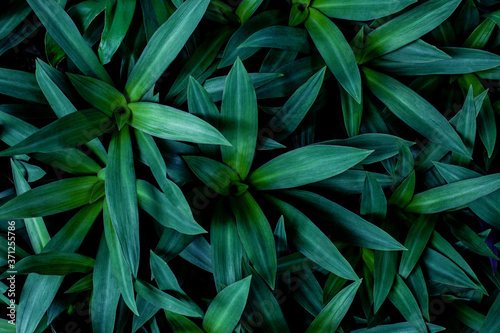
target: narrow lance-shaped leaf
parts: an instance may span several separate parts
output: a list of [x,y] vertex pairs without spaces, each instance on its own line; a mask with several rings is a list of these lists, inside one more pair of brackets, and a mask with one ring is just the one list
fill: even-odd
[[136,182],[131,140],[128,126],[126,126],[120,131],[115,131],[111,139],[109,149],[108,164],[106,168],[105,186],[106,200],[109,206],[109,212],[111,220],[127,263],[133,275],[137,274],[139,262],[139,223]]
[[129,77],[125,87],[125,94],[130,101],[134,102],[139,100],[154,84],[179,53],[186,42],[198,24],[207,9],[209,2],[208,0],[186,0],[174,13],[154,34],[147,45]]
[[[29,256],[19,261],[15,265],[16,274],[21,274],[36,273],[46,275],[66,275],[74,272],[87,273],[93,269],[94,263],[94,259],[89,257],[74,253],[58,252],[47,252]],[[9,276],[10,272],[6,271],[0,277],[2,279]]]
[[353,98],[359,103],[361,102],[361,78],[354,54],[344,36],[334,23],[320,12],[313,8],[309,8],[309,16],[305,22],[305,26],[309,33],[313,41],[329,68],[340,83]]
[[399,269],[399,274],[406,279],[410,274],[416,265],[430,238],[434,229],[434,227],[437,221],[437,216],[431,215],[432,216],[424,215],[420,215],[413,223],[409,231],[404,244],[408,251],[403,252]]
[[37,131],[17,144],[1,152],[0,156],[9,156],[21,154],[38,153],[45,153],[57,151],[81,145],[86,143],[113,128],[113,124],[107,116],[94,109],[82,110],[67,115],[57,120]]
[[257,102],[254,88],[251,80],[241,60],[238,58],[227,77],[225,84],[221,110],[221,132],[228,140],[231,143],[232,147],[222,146],[221,150],[223,162],[237,172],[243,181],[246,178],[250,169],[254,156],[257,141],[258,121],[258,115]]
[[[374,251],[374,270],[373,275],[374,285],[373,290],[374,312],[377,313],[391,290],[393,285],[396,274],[398,253],[394,251]],[[382,228],[389,231],[391,234],[396,235],[398,234],[397,226],[394,225],[390,219],[387,219],[382,222]]]
[[238,6],[235,12],[238,17],[239,17],[242,24],[246,22],[263,2],[263,0],[243,0]]
[[480,332],[483,333],[492,333],[497,332],[500,328],[500,320],[498,316],[498,312],[500,311],[500,296],[497,295],[495,300],[491,306],[488,312],[485,320]]
[[243,248],[239,237],[235,219],[224,207],[225,202],[221,199],[216,206],[212,219],[210,234],[210,240],[212,247],[212,260],[216,289],[220,292],[224,287],[241,280],[241,263],[243,255]]
[[[64,276],[49,276],[34,274],[29,274],[21,292],[17,316],[17,329],[21,332],[25,333],[34,331],[52,302],[63,280]],[[60,251],[63,252],[74,252],[79,248],[92,224],[102,209],[102,202],[97,202],[81,209],[53,238],[44,248],[42,252]]]
[[410,43],[431,31],[438,26],[450,16],[460,4],[461,0],[431,0],[416,7],[398,16],[375,30],[367,36],[365,49],[360,63],[364,63],[377,57],[395,50],[405,45]]
[[389,298],[394,305],[399,311],[406,320],[420,333],[426,333],[427,329],[421,313],[417,303],[413,295],[408,287],[400,276],[396,274],[396,279],[393,288],[389,294]]
[[272,26],[258,31],[251,36],[237,48],[244,48],[249,47],[260,48],[264,47],[298,52],[308,54],[311,50],[311,45],[307,31],[305,29],[283,26]]
[[2,94],[16,98],[43,104],[48,103],[42,92],[38,86],[35,76],[31,73],[17,70],[0,68],[0,94]]
[[162,225],[173,229],[184,234],[193,235],[207,232],[191,217],[185,215],[180,211],[166,198],[165,194],[149,183],[143,180],[137,180],[137,197],[139,206],[158,221]]
[[405,208],[406,211],[415,213],[426,214],[430,214],[444,211],[450,209],[456,208],[469,203],[500,189],[500,174],[495,174],[464,180],[441,186],[416,194],[412,200]]
[[246,304],[250,287],[251,277],[250,275],[242,280],[234,283],[219,292],[208,308],[203,321],[203,329],[209,333],[231,333],[234,329],[240,319]]
[[336,331],[347,312],[354,299],[355,296],[358,289],[361,284],[361,281],[356,281],[343,289],[334,297],[332,299],[319,314],[311,324],[306,332],[310,333],[317,332],[332,332]]
[[128,123],[133,127],[139,130],[154,136],[165,139],[199,143],[228,145],[227,141],[215,128],[204,121],[188,113],[168,106],[155,103],[141,102],[127,104],[132,112],[131,118]]
[[326,68],[325,67],[315,74],[298,89],[294,93],[277,113],[273,117],[269,122],[268,126],[272,131],[271,139],[281,141],[287,138],[299,125],[313,105],[320,91],[324,78]]
[[323,180],[334,176],[345,171],[365,159],[372,151],[339,146],[315,145],[299,148],[281,155],[260,167],[249,176],[248,182],[257,189],[262,190],[278,189],[295,187]]
[[111,263],[115,277],[123,299],[130,310],[137,315],[139,315],[136,304],[133,285],[132,272],[129,265],[126,261],[126,252],[123,251],[123,247],[120,243],[116,230],[112,222],[109,209],[109,204],[107,199],[104,204],[103,217],[105,237],[106,237],[106,242],[109,253]]
[[[500,230],[500,208],[497,204],[500,199],[500,191],[498,190],[486,196],[484,196],[474,201],[469,203],[469,208],[480,218],[489,224]],[[435,162],[434,164],[437,170],[447,183],[451,183],[460,180],[480,177],[482,175],[472,170],[461,167]]]
[[[218,130],[220,121],[220,113],[217,107],[208,93],[197,80],[192,77],[189,78],[188,93],[188,97],[187,99],[189,112],[194,115],[204,120]],[[209,155],[214,155],[218,151],[218,147],[204,145],[200,145],[200,149],[205,153]]]
[[367,173],[361,198],[361,207],[360,211],[361,215],[365,215],[368,220],[373,221],[381,221],[385,220],[387,212],[387,201],[384,193],[382,188],[375,178],[369,173]]
[[367,68],[363,68],[367,84],[369,88],[388,108],[391,112],[412,128],[430,140],[460,154],[467,156],[468,152],[459,136],[453,129],[444,116],[428,102],[412,90],[389,76],[374,71]]
[[244,187],[245,185],[240,183],[240,178],[236,172],[226,165],[209,158],[198,156],[184,156],[184,159],[187,163],[189,167],[202,182],[218,193],[225,195],[230,195],[239,184],[242,190],[246,189],[248,186]]
[[315,226],[313,222],[298,210],[289,204],[268,195],[267,199],[278,208],[285,218],[285,225],[287,229],[289,240],[297,249],[307,257],[329,271],[341,277],[351,280],[360,280],[349,263],[342,255],[335,246],[318,227]]
[[16,197],[9,201],[0,208],[0,218],[8,219],[25,218],[44,216],[63,212],[89,203],[92,188],[97,181],[97,177],[92,176],[69,178],[43,185],[28,191]]
[[255,269],[272,289],[274,289],[276,274],[276,268],[277,264],[276,257],[275,243],[272,231],[268,221],[258,204],[248,191],[239,196],[230,198],[231,207],[235,216],[239,235],[244,248]]
[[314,0],[312,6],[328,16],[334,18],[357,21],[367,21],[390,15],[398,12],[402,10],[406,7],[416,2],[416,0],[352,0],[347,2],[342,0]]
[[452,47],[444,47],[440,49],[445,52],[450,58],[426,63],[416,62],[401,62],[389,61],[381,59],[376,59],[372,61],[373,67],[379,68],[386,73],[401,76],[430,75],[437,74],[446,75],[472,73],[492,69],[500,65],[500,56],[496,54],[486,51],[466,48]]
[[[46,227],[44,221],[41,217],[37,217],[33,218],[25,219],[25,226],[30,239],[31,244],[33,249],[35,253],[40,253],[44,246],[49,242],[50,238]],[[16,189],[16,193],[19,195],[28,191],[32,188],[30,186],[24,177],[22,177],[20,170],[16,164],[15,160],[11,160],[11,165],[13,173],[14,183]]]
[[383,59],[396,62],[407,63],[429,63],[438,61],[443,60],[448,60],[452,59],[452,57],[434,46],[427,43],[420,39],[419,39],[405,46],[387,54],[382,57]]
[[102,111],[107,115],[111,117],[116,109],[125,108],[127,104],[125,97],[115,88],[105,82],[89,77],[67,73],[72,83],[83,98],[89,102],[92,106]]
[[188,306],[174,297],[156,288],[150,284],[139,279],[135,281],[134,285],[139,295],[152,304],[162,308],[169,311],[183,315],[194,317],[200,317],[200,315]]
[[74,63],[84,74],[89,75],[102,80],[112,85],[111,79],[93,51],[84,40],[78,29],[73,21],[63,8],[54,0],[27,0],[27,1],[48,32],[61,47],[71,59]]
[[101,239],[94,266],[94,274],[92,282],[93,289],[91,301],[91,316],[93,332],[100,333],[112,333],[114,330],[115,320],[119,298],[120,298],[120,291],[117,285],[110,258],[110,255],[107,246],[104,234]]
[[[108,5],[106,9],[106,25],[102,34],[101,40],[98,51],[99,57],[102,64],[106,64],[110,62],[111,58],[118,49],[128,30],[132,20],[136,6],[136,0],[123,0],[121,1],[117,1],[114,6]],[[109,10],[114,7],[112,13]],[[112,16],[109,19],[108,16]]]
[[290,198],[292,203],[298,207],[304,207],[306,212],[312,216],[328,223],[342,239],[358,246],[372,249],[385,251],[398,250],[404,250],[405,248],[391,236],[386,232],[355,214],[339,205],[315,193],[299,190],[279,191],[284,194],[286,198]]

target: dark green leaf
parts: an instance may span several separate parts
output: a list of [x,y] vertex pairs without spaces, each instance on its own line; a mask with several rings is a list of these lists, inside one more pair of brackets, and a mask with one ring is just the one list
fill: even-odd
[[313,8],[309,8],[309,16],[306,21],[305,25],[314,43],[330,69],[339,82],[354,99],[359,103],[361,102],[361,79],[354,55],[344,36],[334,23],[320,12]]
[[141,55],[127,81],[125,88],[125,94],[131,102],[136,102],[153,86],[167,68],[177,56],[188,39],[198,24],[206,10],[209,2],[208,0],[186,0],[174,13],[154,34]]
[[347,20],[360,21],[366,21],[375,19],[399,12],[408,6],[416,2],[416,0],[353,0],[346,2],[342,0],[314,0],[312,6],[322,12],[329,17]]

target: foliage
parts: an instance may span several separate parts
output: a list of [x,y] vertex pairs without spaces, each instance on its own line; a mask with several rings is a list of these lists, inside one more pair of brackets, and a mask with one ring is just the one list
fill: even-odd
[[[239,2],[218,0],[10,0],[0,15],[0,161],[4,165],[0,191],[2,304],[16,303],[16,327],[0,318],[0,331],[20,333],[73,331],[96,332],[440,332],[498,332],[500,328],[500,283],[497,233],[500,229],[500,180],[497,137],[498,85],[500,78],[500,0],[244,0]],[[12,292],[11,271],[15,272],[15,297]]]

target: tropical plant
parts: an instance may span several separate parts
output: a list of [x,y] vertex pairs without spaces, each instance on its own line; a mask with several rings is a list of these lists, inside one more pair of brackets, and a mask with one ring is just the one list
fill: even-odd
[[275,1],[171,0],[9,0],[0,17],[0,159],[4,165],[0,196],[1,301],[7,309],[7,319],[0,319],[0,332],[357,332],[500,332],[500,283],[497,232],[500,228],[500,182],[497,136],[500,0],[286,0]]

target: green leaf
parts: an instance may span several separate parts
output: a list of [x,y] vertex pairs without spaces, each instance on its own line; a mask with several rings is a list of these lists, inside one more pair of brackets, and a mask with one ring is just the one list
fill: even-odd
[[468,249],[475,252],[480,255],[492,258],[498,260],[498,258],[488,246],[485,241],[478,236],[475,231],[465,224],[457,220],[449,218],[451,219],[449,224],[453,233],[457,239],[461,241]]
[[326,222],[332,226],[330,230],[335,230],[335,234],[344,241],[357,246],[377,250],[387,251],[404,250],[405,248],[391,236],[386,232],[355,214],[339,205],[317,194],[310,192],[298,190],[288,190],[280,192],[285,194],[286,198],[293,200],[293,204],[310,214],[310,216]]
[[182,316],[165,310],[165,314],[168,322],[174,333],[185,333],[189,332],[194,333],[202,333],[205,332],[198,327],[198,326],[188,319]]
[[380,58],[382,59],[395,62],[406,63],[429,63],[444,60],[449,60],[453,58],[447,54],[434,46],[427,43],[420,39],[418,40],[385,55]]
[[22,2],[9,2],[8,7],[6,7],[0,16],[0,40],[6,37],[28,16],[31,11],[31,9],[26,3]]
[[73,21],[61,6],[54,0],[26,0],[31,7],[48,32],[61,47],[77,67],[85,74],[101,80],[109,84],[113,84],[109,76],[104,68],[91,48],[85,41]]
[[459,136],[453,129],[444,116],[428,102],[412,90],[394,79],[384,74],[379,73],[369,69],[363,68],[367,84],[370,90],[388,107],[391,112],[412,128],[430,140],[460,154],[467,156],[468,154],[467,150]]
[[425,319],[428,321],[430,320],[429,313],[429,294],[427,288],[426,282],[426,278],[424,277],[423,272],[419,264],[417,264],[411,273],[408,277],[406,281],[407,281],[408,285],[412,292],[416,297],[417,301],[419,302],[420,308]]
[[372,20],[390,15],[398,12],[410,5],[416,2],[416,0],[352,0],[347,2],[340,0],[314,0],[312,6],[331,18],[335,18],[347,20],[360,21],[365,21]]
[[[64,276],[50,276],[34,274],[29,274],[21,292],[17,316],[17,325],[20,332],[33,332],[52,302],[63,280]],[[44,248],[42,252],[58,251],[65,252],[74,252],[79,248],[97,216],[102,209],[102,202],[98,202],[92,205],[89,205],[81,209],[53,238]]]
[[34,74],[22,71],[10,69],[0,68],[0,94],[2,94],[16,98],[29,101],[43,104],[47,104],[47,101],[39,87]]
[[289,333],[290,331],[280,306],[276,298],[266,284],[254,269],[244,261],[242,266],[244,276],[252,276],[251,286],[249,294],[249,304],[256,313],[260,313],[262,316],[262,329],[269,332],[278,332]]
[[[375,327],[370,328],[358,329],[350,332],[355,333],[419,333],[410,323],[406,322],[401,323],[379,325]],[[427,323],[426,325],[429,330],[429,332],[434,333],[440,332],[445,330],[445,328],[437,325]]]
[[[93,268],[94,264],[94,259],[79,254],[62,252],[45,252],[38,254],[32,255],[18,261],[15,265],[16,274],[23,274],[34,273],[46,275],[66,275],[73,272],[86,273],[90,272]],[[9,276],[10,272],[8,271],[2,274],[1,279]]]
[[156,288],[150,284],[139,279],[137,279],[134,284],[137,293],[147,301],[156,306],[162,308],[171,312],[176,313],[187,316],[194,317],[202,317],[197,312],[183,302],[182,302],[170,295]]
[[139,223],[136,181],[131,140],[128,125],[120,131],[114,131],[109,147],[108,164],[106,168],[105,188],[106,200],[109,206],[110,219],[114,228],[127,263],[133,275],[136,276],[139,263],[139,253],[140,249],[139,240]]
[[357,137],[359,133],[361,122],[363,110],[363,106],[362,95],[361,98],[361,103],[356,102],[348,93],[345,89],[340,86],[340,90],[342,107],[344,122],[347,134],[350,137]]
[[299,125],[313,105],[318,95],[323,83],[326,68],[324,67],[310,78],[310,79],[299,88],[295,92],[287,101],[279,111],[272,117],[267,126],[272,132],[270,136],[273,140],[281,141],[287,138]]
[[345,171],[365,159],[373,151],[362,150],[354,148],[337,146],[316,145],[299,148],[281,155],[253,171],[249,177],[248,182],[254,187],[259,190],[281,189],[286,188],[296,187],[323,180],[332,177]]
[[[214,102],[222,101],[223,96],[223,92],[227,76],[222,76],[209,79],[205,82],[203,86],[205,90],[209,93]],[[265,86],[276,79],[285,76],[280,73],[249,73],[248,75],[252,81],[254,88],[257,89],[260,87]]]
[[[50,238],[46,227],[44,221],[40,216],[35,218],[25,219],[24,223],[33,249],[36,254],[40,253],[45,245],[49,242]],[[22,175],[20,169],[16,164],[15,160],[11,159],[11,164],[14,182],[16,190],[17,195],[20,195],[32,189],[26,180]]]
[[396,279],[393,288],[389,294],[389,299],[399,311],[406,320],[420,333],[426,333],[427,329],[421,313],[416,300],[410,290],[407,286],[402,278],[398,275],[396,275]]
[[487,314],[486,319],[480,331],[482,333],[492,333],[497,332],[500,328],[500,321],[498,315],[499,310],[500,312],[500,296],[497,295]]
[[248,20],[261,4],[262,4],[263,0],[244,0],[239,3],[239,4],[235,12],[238,17],[239,17],[242,24],[243,24]]
[[407,146],[411,146],[415,143],[404,140],[392,135],[380,133],[367,133],[358,135],[345,139],[338,139],[320,142],[323,144],[328,144],[342,146],[353,147],[368,150],[374,150],[371,154],[362,161],[362,164],[371,164],[385,160],[398,154],[399,150],[398,151],[397,139]]
[[271,203],[278,208],[285,218],[285,224],[289,241],[302,253],[307,257],[319,265],[331,272],[339,276],[349,280],[360,280],[349,263],[342,255],[331,241],[326,236],[313,222],[297,209],[287,203],[270,196],[265,196]]
[[49,183],[30,190],[16,197],[9,201],[0,208],[0,218],[6,219],[29,218],[50,215],[76,208],[83,205],[88,204],[92,189],[98,178],[94,176],[81,177],[71,178]]
[[215,285],[218,293],[225,287],[242,279],[241,270],[241,263],[243,255],[243,247],[239,238],[238,232],[235,219],[225,208],[226,201],[220,200],[217,205],[212,217],[210,233],[210,242],[212,246],[212,257]]
[[471,280],[456,264],[446,257],[428,247],[422,255],[422,261],[428,275],[428,278],[436,282],[458,287],[475,289],[480,291],[482,286],[478,285]]
[[240,319],[246,304],[250,287],[251,275],[241,280],[230,285],[219,292],[208,308],[203,321],[203,329],[209,333],[231,333],[234,329]]
[[366,45],[360,63],[364,63],[385,54],[400,48],[414,41],[433,30],[449,17],[450,17],[462,0],[431,0],[420,5],[400,15],[379,27],[369,34],[366,38]]
[[387,201],[384,193],[382,188],[375,178],[369,173],[367,173],[361,198],[361,205],[360,214],[366,216],[367,220],[372,221],[384,221],[387,213]]
[[[126,35],[133,18],[136,5],[136,0],[124,0],[120,1],[116,1],[115,5],[111,6],[109,1],[106,10],[106,23],[98,50],[99,58],[102,64],[106,64],[110,62],[111,58],[118,49],[122,41]],[[114,11],[111,13],[111,8]]]
[[155,103],[139,102],[128,104],[128,106],[133,113],[129,121],[130,126],[149,134],[163,139],[185,141],[190,142],[212,144],[228,145],[228,142],[215,128],[204,121],[188,113],[168,106]]
[[[497,203],[500,199],[500,190],[498,190],[469,203],[469,208],[481,219],[498,229],[500,229],[500,207],[498,207]],[[451,183],[462,180],[480,177],[481,174],[471,170],[456,166],[435,162],[436,169],[445,180],[447,183]]]
[[52,152],[78,146],[86,143],[113,128],[113,124],[108,117],[94,109],[82,110],[67,115],[53,122],[34,133],[15,145],[1,152],[0,156],[9,156],[21,154],[27,154],[35,152],[40,153],[45,153]]
[[104,234],[101,239],[94,266],[94,275],[92,281],[92,287],[93,287],[90,312],[91,311],[92,328],[93,332],[100,333],[110,333],[114,331],[115,318],[120,297],[120,291],[117,285],[109,253]]
[[274,237],[268,221],[258,204],[248,191],[239,197],[230,197],[230,204],[235,217],[239,236],[246,252],[255,269],[271,288],[274,289],[277,263]]
[[225,26],[215,32],[211,37],[206,39],[202,44],[198,46],[196,50],[186,63],[177,77],[165,98],[167,100],[177,95],[187,88],[191,77],[196,81],[207,69],[212,63],[216,57],[218,52],[222,46],[230,37],[233,29],[227,26]]
[[70,80],[82,97],[94,107],[104,112],[107,116],[111,117],[115,111],[121,108],[126,108],[127,102],[124,96],[115,88],[105,82],[89,77],[68,73]]
[[[192,77],[189,78],[188,95],[188,108],[190,113],[202,119],[214,127],[218,129],[220,121],[220,113],[217,107],[208,93],[197,80]],[[218,147],[206,145],[199,145],[200,149],[205,153],[209,155],[214,155],[218,152]]]
[[456,208],[469,203],[500,189],[500,174],[494,174],[475,178],[463,180],[449,184],[433,188],[415,195],[412,200],[404,209],[408,212],[426,214],[430,214]]
[[[497,136],[497,131],[495,119],[495,113],[489,97],[485,93],[483,85],[475,75],[471,74],[467,74],[460,77],[458,81],[464,93],[472,84],[474,92],[474,104],[476,111],[477,118],[476,119],[479,136],[481,140],[486,148],[489,159],[492,156],[495,148]],[[489,89],[485,90],[489,92]]]
[[207,232],[191,217],[185,215],[180,211],[167,199],[165,195],[149,183],[143,180],[137,180],[137,198],[139,207],[144,210],[154,218],[162,225],[166,227],[171,228],[181,233],[191,235],[201,234]]
[[226,165],[209,158],[198,156],[183,156],[189,167],[202,182],[218,193],[226,196],[234,193],[231,192],[236,184],[240,182],[240,178],[236,172]]
[[305,22],[305,26],[318,50],[334,75],[339,82],[354,99],[359,103],[361,102],[361,79],[354,55],[348,43],[342,33],[332,21],[314,8],[310,8],[309,16]]
[[245,60],[254,54],[260,49],[254,48],[244,48],[238,49],[239,46],[252,35],[258,31],[269,26],[282,24],[286,22],[287,18],[278,10],[269,10],[252,17],[247,21],[233,34],[229,40],[223,53],[223,56],[218,68],[223,68],[234,64],[238,57],[242,60]]
[[[374,312],[377,313],[388,295],[393,285],[396,274],[397,266],[398,253],[394,251],[375,251],[374,256],[374,268],[373,273],[374,285],[373,290]],[[397,229],[391,222],[389,219],[382,222],[382,227],[393,234],[397,234]]]
[[467,39],[462,46],[470,48],[483,49],[486,45],[491,36],[496,25],[494,21],[490,20],[486,20],[476,27],[476,28]]
[[351,284],[340,291],[325,307],[314,320],[308,328],[306,332],[312,333],[313,332],[332,332],[336,331],[347,312],[354,299],[355,295],[362,281],[358,281]]
[[[93,288],[93,273],[90,273],[76,282],[69,288],[63,293],[67,294],[72,293],[77,293],[85,291],[90,290]],[[95,270],[96,264],[94,264],[94,272]],[[96,261],[97,263],[97,258]]]
[[453,47],[444,47],[440,49],[445,52],[452,59],[435,61],[426,63],[410,62],[396,62],[379,59],[372,61],[373,65],[387,73],[402,76],[427,75],[437,74],[446,75],[472,73],[491,69],[500,66],[500,57],[496,54],[481,50]]
[[413,197],[416,182],[415,171],[412,171],[408,177],[398,186],[389,199],[388,202],[389,205],[395,205],[401,208],[404,208],[410,202]]
[[300,277],[300,283],[297,289],[293,291],[292,295],[295,300],[308,312],[312,315],[316,316],[320,313],[323,308],[323,292],[321,287],[319,283],[314,275],[310,269],[306,269],[297,273]]
[[257,102],[254,88],[243,64],[238,58],[233,66],[226,79],[221,110],[221,132],[228,140],[233,145],[229,147],[225,146],[221,148],[223,162],[233,169],[244,180],[247,176],[253,160],[256,146],[258,125],[258,115]]
[[125,88],[125,94],[131,102],[136,102],[153,86],[167,68],[177,56],[191,35],[203,16],[208,6],[209,0],[187,0],[171,15],[167,22],[162,25],[153,35],[141,55],[127,81]]
[[399,275],[405,279],[409,276],[417,263],[427,244],[434,230],[434,227],[437,221],[437,216],[433,215],[430,216],[426,215],[421,215],[412,223],[404,244],[408,251],[403,252],[399,268]]
[[104,230],[111,263],[116,280],[121,294],[124,301],[128,307],[134,314],[139,315],[138,312],[134,295],[133,279],[132,274],[131,265],[126,262],[127,256],[127,250],[131,247],[126,247],[120,244],[119,237],[112,221],[112,217],[109,210],[109,198],[104,203],[103,216]]
[[237,48],[272,48],[298,52],[308,54],[311,52],[311,44],[308,33],[305,29],[283,26],[271,26],[260,30],[252,35]]

